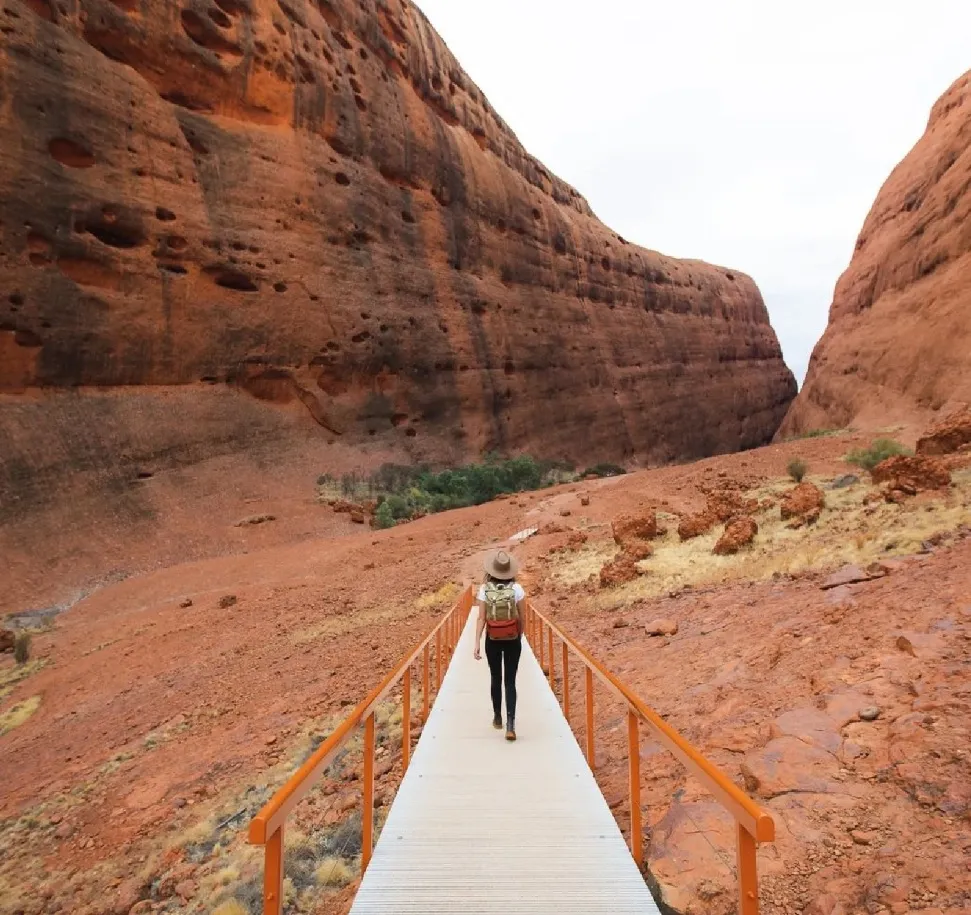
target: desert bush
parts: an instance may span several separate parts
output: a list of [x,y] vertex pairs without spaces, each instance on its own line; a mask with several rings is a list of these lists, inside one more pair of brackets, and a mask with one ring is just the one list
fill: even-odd
[[788,473],[792,480],[798,483],[802,482],[809,468],[807,462],[799,458],[794,458],[789,461],[787,468]]
[[387,529],[394,526],[395,520],[388,502],[385,500],[379,505],[375,514],[375,524],[378,529]]
[[15,659],[18,664],[24,664],[28,661],[30,656],[31,638],[29,633],[25,632],[20,632],[15,636],[14,651],[14,655]]
[[910,454],[911,452],[898,442],[890,439],[879,439],[872,442],[868,449],[857,449],[846,455],[845,460],[870,472],[883,461],[892,456]]

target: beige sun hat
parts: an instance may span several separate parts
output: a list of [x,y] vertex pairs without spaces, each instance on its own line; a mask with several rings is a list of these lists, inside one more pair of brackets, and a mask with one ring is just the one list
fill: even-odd
[[491,552],[486,558],[484,568],[487,573],[497,580],[507,581],[515,579],[519,569],[519,563],[515,557],[503,550]]

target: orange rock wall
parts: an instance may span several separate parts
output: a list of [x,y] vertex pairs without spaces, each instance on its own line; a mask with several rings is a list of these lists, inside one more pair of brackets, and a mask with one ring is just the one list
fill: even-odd
[[805,383],[780,432],[780,436],[849,425],[880,427],[895,421],[924,423],[933,416],[971,403],[971,127],[971,72],[958,79],[934,106],[925,134],[885,183],[861,231],[851,263],[837,284],[826,331],[814,350]]
[[230,384],[267,403],[301,405],[331,440],[380,442],[426,456],[498,449],[574,459],[676,459],[754,446],[771,440],[796,390],[756,286],[742,274],[698,262],[674,260],[629,244],[597,221],[584,200],[525,151],[414,5],[397,0],[31,0],[0,7],[0,288],[0,391],[17,397],[35,389]]

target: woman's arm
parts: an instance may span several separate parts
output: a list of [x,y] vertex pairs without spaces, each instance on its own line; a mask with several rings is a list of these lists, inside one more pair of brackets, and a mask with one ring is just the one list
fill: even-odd
[[476,630],[476,634],[474,650],[474,656],[475,660],[481,659],[481,644],[482,636],[485,626],[485,603],[481,601],[475,601],[478,608],[478,616]]

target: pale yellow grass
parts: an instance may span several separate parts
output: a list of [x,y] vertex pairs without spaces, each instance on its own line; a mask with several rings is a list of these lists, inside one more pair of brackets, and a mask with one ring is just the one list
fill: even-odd
[[0,702],[13,690],[15,685],[44,667],[48,661],[42,659],[35,659],[23,664],[16,664],[0,670]]
[[315,872],[317,883],[324,886],[341,887],[348,885],[354,878],[354,872],[344,859],[336,857],[323,858]]
[[461,587],[457,584],[453,582],[448,582],[436,591],[427,593],[418,598],[414,604],[415,608],[422,611],[450,606],[456,599],[461,592]]
[[[678,537],[676,519],[661,515],[661,523],[669,528],[667,534],[655,542],[655,555],[639,565],[647,573],[631,583],[599,593],[595,603],[602,609],[619,608],[639,599],[657,597],[686,587],[710,586],[740,580],[764,581],[777,573],[792,573],[836,567],[846,563],[867,564],[878,559],[915,553],[931,535],[971,522],[971,469],[953,473],[955,486],[947,495],[928,502],[909,502],[900,507],[877,501],[869,514],[862,499],[875,488],[865,482],[842,490],[824,490],[827,504],[817,524],[791,531],[781,519],[778,504],[755,515],[760,530],[752,547],[734,556],[715,556],[712,551],[724,528],[720,525],[707,535],[682,543]],[[592,544],[554,567],[553,576],[563,586],[584,582],[618,553],[612,541]],[[778,479],[750,493],[751,497],[777,499],[794,484]]]
[[40,706],[42,701],[40,696],[33,696],[15,705],[0,715],[0,736],[22,725],[33,716]]
[[390,606],[360,611],[351,608],[337,616],[328,618],[313,626],[292,632],[291,639],[295,644],[300,645],[349,633],[399,619],[404,615],[401,607]]
[[212,915],[250,915],[250,910],[236,899],[231,899],[222,903],[212,911]]

